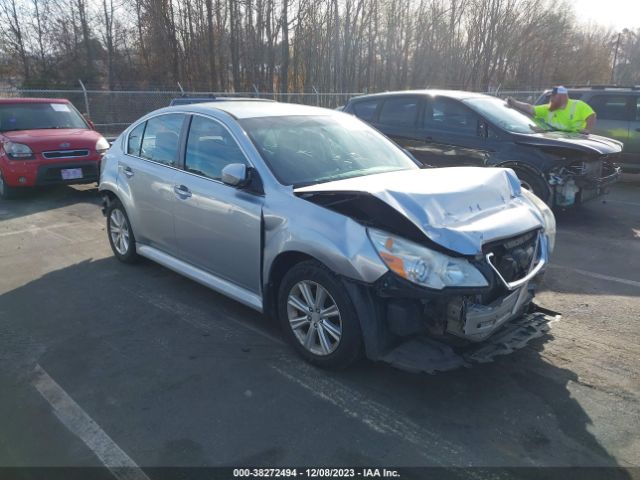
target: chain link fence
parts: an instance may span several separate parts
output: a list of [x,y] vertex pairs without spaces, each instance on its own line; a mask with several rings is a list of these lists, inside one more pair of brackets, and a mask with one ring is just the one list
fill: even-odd
[[20,97],[67,98],[81,112],[90,118],[99,132],[108,137],[116,136],[135,120],[152,111],[169,105],[172,100],[179,97],[246,97],[268,99],[282,102],[295,103],[332,108],[346,104],[349,99],[361,93],[324,93],[320,92],[306,93],[266,93],[257,91],[232,93],[226,92],[191,91],[133,91],[71,90],[0,88],[0,97]]
[[[71,101],[78,110],[88,116],[94,123],[97,130],[107,137],[115,137],[135,120],[152,111],[169,105],[172,99],[180,97],[246,97],[268,99],[282,102],[295,103],[331,108],[335,108],[346,104],[350,98],[362,93],[327,93],[315,91],[311,93],[267,93],[258,91],[233,93],[221,92],[167,90],[159,91],[108,91],[102,90],[68,89],[63,90],[43,89],[0,88],[0,97],[28,97],[65,98]],[[541,90],[512,90],[488,93],[504,98],[508,96],[533,103],[542,92]]]

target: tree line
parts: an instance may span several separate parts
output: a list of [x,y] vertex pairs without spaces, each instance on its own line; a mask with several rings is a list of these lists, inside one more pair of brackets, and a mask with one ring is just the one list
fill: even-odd
[[556,84],[640,83],[640,30],[619,32],[578,23],[570,4],[544,0],[0,0],[0,81],[23,87],[77,87],[79,79],[92,88],[111,89],[175,88],[178,81],[185,89],[214,91],[307,92],[366,92],[434,86],[479,90],[540,87]]

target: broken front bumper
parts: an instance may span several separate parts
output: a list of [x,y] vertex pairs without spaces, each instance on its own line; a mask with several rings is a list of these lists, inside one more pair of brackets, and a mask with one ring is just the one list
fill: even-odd
[[622,168],[614,163],[607,161],[597,162],[581,162],[577,165],[564,168],[559,172],[550,174],[549,183],[552,187],[554,198],[553,202],[556,207],[567,207],[594,199],[607,193],[610,186],[618,182],[622,174]]
[[[480,362],[490,361],[495,356],[505,354],[523,346],[532,339],[541,336],[548,328],[548,322],[557,317],[535,306],[532,302],[536,288],[548,259],[548,248],[546,234],[530,232],[522,235],[487,245],[483,261],[477,257],[474,264],[489,281],[488,287],[456,288],[441,290],[426,289],[401,278],[390,272],[373,285],[347,285],[360,318],[367,356],[373,360],[383,360],[405,370],[429,372],[443,371]],[[506,267],[513,264],[520,257],[522,270],[510,270]]]
[[531,340],[541,337],[549,331],[551,323],[560,319],[560,315],[541,308],[532,303],[530,312],[510,322],[501,330],[484,342],[464,347],[455,347],[425,336],[413,338],[388,352],[380,359],[400,369],[413,372],[423,372],[431,374],[456,369],[462,367],[469,367],[474,364],[491,362],[497,356],[508,354],[527,345]]

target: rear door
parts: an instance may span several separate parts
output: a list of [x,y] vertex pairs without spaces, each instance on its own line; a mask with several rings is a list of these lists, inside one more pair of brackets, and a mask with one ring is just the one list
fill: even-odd
[[162,114],[143,122],[131,131],[127,140],[127,152],[119,161],[118,181],[120,188],[127,192],[132,206],[127,212],[132,223],[137,241],[154,247],[171,254],[176,254],[176,242],[173,218],[175,199],[173,188],[178,173],[179,141],[185,118],[184,114]]
[[420,130],[420,141],[416,143],[412,152],[417,158],[425,163],[440,167],[459,166],[484,166],[489,156],[489,143],[479,115],[457,100],[447,97],[437,96],[428,99],[425,103],[422,116]]
[[176,175],[172,193],[176,202],[175,211],[175,226],[180,258],[199,268],[256,293],[260,293],[261,247],[261,221],[263,197],[253,193],[221,183],[221,171],[227,165],[233,163],[250,164],[233,136],[221,122],[209,117],[194,115],[191,120],[187,137],[183,171]]
[[413,153],[414,148],[420,141],[420,133],[418,127],[418,121],[420,110],[422,106],[422,96],[414,95],[406,95],[401,96],[391,96],[383,99],[377,116],[372,119],[371,124],[382,132],[397,144]]

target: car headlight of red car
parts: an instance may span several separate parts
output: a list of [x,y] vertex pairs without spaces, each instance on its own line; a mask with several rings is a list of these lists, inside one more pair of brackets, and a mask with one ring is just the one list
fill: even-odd
[[107,152],[110,147],[110,146],[107,140],[103,137],[101,137],[96,143],[95,149],[98,154],[103,155]]
[[22,144],[9,141],[4,143],[3,147],[8,156],[12,160],[24,160],[33,158],[33,153],[29,146]]

